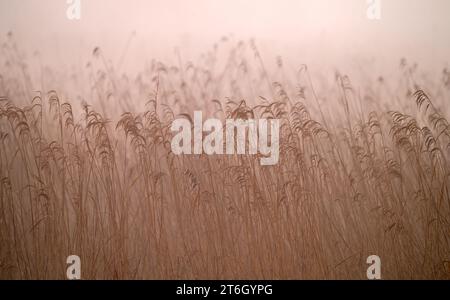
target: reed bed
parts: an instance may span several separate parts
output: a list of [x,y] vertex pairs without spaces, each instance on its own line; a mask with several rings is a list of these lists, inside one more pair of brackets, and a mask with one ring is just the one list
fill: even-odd
[[[376,253],[382,260],[382,279],[450,279],[449,219],[450,215],[449,185],[450,131],[447,106],[450,96],[450,74],[445,68],[439,78],[423,76],[404,59],[399,66],[397,78],[370,77],[353,86],[349,77],[342,74],[317,76],[306,66],[293,66],[278,57],[273,65],[264,61],[254,42],[222,41],[195,62],[182,62],[172,66],[156,60],[144,65],[143,70],[133,76],[119,73],[100,48],[95,48],[82,73],[70,74],[44,68],[40,74],[30,74],[25,59],[10,38],[3,48],[0,90],[0,279],[65,279],[66,258],[74,253],[82,259],[82,279],[366,279],[367,257]],[[276,118],[281,120],[279,163],[273,166],[260,166],[258,155],[174,155],[170,148],[172,120],[181,116],[191,115],[194,110],[202,110],[205,117],[228,118]],[[78,97],[63,88],[67,77],[83,85]]]

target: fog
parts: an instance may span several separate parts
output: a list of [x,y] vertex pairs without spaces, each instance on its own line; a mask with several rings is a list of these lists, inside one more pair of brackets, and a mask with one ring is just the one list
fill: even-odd
[[422,0],[381,0],[381,19],[371,21],[367,16],[368,5],[366,0],[317,0],[313,1],[299,0],[245,0],[241,1],[195,0],[186,1],[178,0],[131,0],[125,1],[81,0],[81,20],[69,20],[66,14],[69,4],[64,0],[24,0],[18,1],[0,0],[0,26],[1,42],[5,39],[7,32],[12,32],[20,48],[29,53],[37,51],[45,62],[56,64],[78,63],[87,59],[93,48],[99,46],[112,61],[118,61],[126,54],[125,67],[141,64],[143,60],[154,58],[171,61],[174,57],[174,49],[179,46],[185,56],[194,58],[199,53],[208,49],[224,35],[240,40],[255,39],[268,56],[280,55],[291,58],[294,63],[322,64],[342,67],[358,58],[376,59],[389,65],[404,57],[430,68],[436,68],[448,62],[450,50],[450,20],[449,16],[450,2],[445,0],[426,1]]

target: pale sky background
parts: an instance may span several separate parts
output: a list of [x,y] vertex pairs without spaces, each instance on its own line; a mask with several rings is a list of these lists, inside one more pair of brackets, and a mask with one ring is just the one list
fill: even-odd
[[172,57],[174,47],[179,46],[189,55],[198,51],[205,51],[223,35],[232,34],[238,39],[254,38],[271,53],[294,57],[300,62],[311,63],[318,62],[339,64],[342,58],[351,60],[355,55],[397,61],[404,56],[423,64],[443,65],[450,60],[450,0],[381,0],[381,19],[376,21],[367,19],[366,13],[368,5],[366,0],[170,0],[81,0],[81,21],[71,21],[66,18],[67,0],[0,0],[0,41],[4,41],[7,32],[11,30],[22,49],[38,51],[53,61],[66,62],[89,55],[94,46],[100,46],[111,59],[118,60],[132,32],[137,32],[129,47],[127,64],[137,63],[133,58],[159,58],[164,59]]

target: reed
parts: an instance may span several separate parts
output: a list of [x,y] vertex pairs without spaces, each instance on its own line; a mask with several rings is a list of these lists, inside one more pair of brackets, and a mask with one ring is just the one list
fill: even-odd
[[[64,84],[56,80],[44,84],[56,89],[33,92],[31,81],[37,74],[26,74],[25,61],[16,59],[16,48],[6,46],[0,83],[0,279],[43,279],[66,278],[66,256],[75,254],[81,257],[83,279],[263,279],[366,278],[367,256],[375,254],[381,257],[383,279],[450,279],[449,220],[450,216],[449,179],[450,130],[446,105],[450,95],[450,82],[425,80],[404,61],[399,70],[399,77],[408,74],[408,81],[380,78],[366,82],[367,89],[357,93],[348,76],[337,74],[332,82],[317,80],[304,65],[293,75],[284,67],[290,63],[281,60],[272,68],[263,60],[254,43],[223,41],[217,47],[227,47],[228,59],[218,56],[217,51],[209,51],[200,61],[173,66],[154,60],[132,79],[117,73],[97,47],[82,77],[89,78],[83,89],[88,91],[82,101],[65,97]],[[280,159],[275,166],[262,166],[257,155],[174,155],[171,151],[171,121],[180,116],[191,117],[194,110],[201,110],[205,116],[221,119],[254,117],[280,119]],[[387,88],[395,84],[400,87],[394,90]]]

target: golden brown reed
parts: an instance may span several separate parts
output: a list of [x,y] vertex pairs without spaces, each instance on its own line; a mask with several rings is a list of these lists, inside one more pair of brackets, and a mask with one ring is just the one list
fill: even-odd
[[[402,78],[394,92],[384,78],[367,82],[367,90],[361,94],[355,91],[348,77],[336,73],[334,84],[321,83],[324,93],[315,92],[308,68],[304,65],[294,77],[289,75],[280,57],[275,68],[267,70],[255,45],[240,42],[229,51],[227,60],[220,60],[216,49],[208,52],[198,64],[186,63],[170,67],[154,60],[133,80],[117,74],[97,47],[87,67],[90,98],[80,106],[78,101],[63,101],[58,91],[33,92],[24,61],[12,46],[4,48],[7,66],[1,73],[0,98],[0,279],[65,278],[66,256],[77,254],[82,259],[82,278],[212,279],[253,278],[277,279],[334,278],[366,278],[367,256],[375,254],[381,257],[383,278],[418,278],[441,279],[450,277],[449,216],[449,163],[450,129],[443,109],[450,91],[448,82],[431,83],[421,79],[404,60],[400,66]],[[196,108],[219,118],[244,118],[250,114],[259,118],[278,118],[282,120],[279,164],[272,166],[260,166],[258,156],[245,155],[217,156],[197,155],[175,156],[170,151],[171,121],[180,115],[189,116]],[[144,112],[134,114],[133,109],[139,108],[144,97],[146,103]],[[422,84],[436,100],[431,100],[417,82]],[[117,119],[114,107],[123,112]]]

